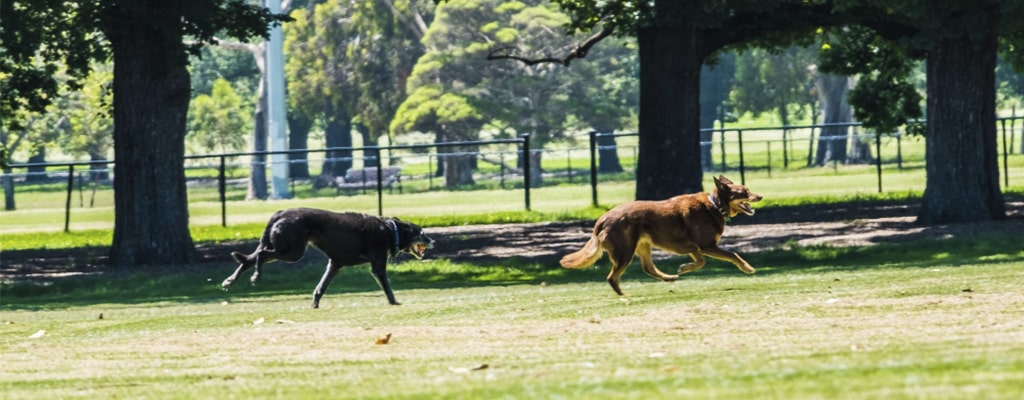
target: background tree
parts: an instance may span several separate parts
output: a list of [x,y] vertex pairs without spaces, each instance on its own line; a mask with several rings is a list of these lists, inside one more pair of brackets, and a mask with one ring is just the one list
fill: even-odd
[[[920,2],[912,1],[894,3],[880,0],[860,0],[842,4],[837,11],[851,15],[861,25],[867,26],[880,36],[899,46],[908,57],[925,59],[927,79],[926,124],[925,128],[927,181],[918,220],[925,223],[967,222],[1005,218],[1005,206],[1000,188],[995,117],[995,69],[999,37],[1020,45],[1024,26],[1017,23],[1024,14],[1024,1],[1006,1],[984,0],[972,2],[943,2],[923,7]],[[853,104],[869,113],[873,109]]]
[[736,121],[735,108],[729,100],[729,95],[734,84],[736,72],[736,52],[725,52],[717,55],[702,67],[700,89],[700,117],[701,165],[706,170],[712,166],[713,156],[711,145],[716,120],[722,128],[726,122],[732,122]]
[[[183,165],[185,124],[190,88],[187,54],[213,39],[214,34],[222,31],[233,37],[246,38],[266,34],[268,24],[282,18],[238,0],[129,0],[90,1],[71,3],[44,0],[28,2],[3,2],[5,62],[4,71],[17,70],[19,90],[10,95],[4,90],[3,110],[21,108],[45,107],[51,97],[53,64],[65,63],[72,77],[83,77],[91,66],[89,62],[113,54],[113,100],[115,172],[115,224],[110,260],[117,265],[186,263],[194,259],[195,251],[188,228],[188,213]],[[40,58],[47,67],[36,69],[30,61]],[[194,38],[194,44],[187,46],[184,41],[186,36]],[[16,21],[17,28],[9,31],[8,21]]]
[[231,83],[220,77],[213,82],[210,94],[202,94],[191,99],[188,120],[188,138],[201,148],[203,152],[226,152],[240,150],[246,145],[246,132],[251,131],[251,110],[234,90]]
[[[325,145],[329,148],[349,148],[353,146],[352,135],[352,121],[359,96],[354,74],[356,66],[349,48],[358,36],[351,23],[356,10],[355,1],[329,0],[307,9],[296,9],[291,14],[295,21],[285,26],[285,41],[287,85],[289,108],[320,121],[324,129]],[[343,176],[353,164],[351,149],[326,152],[321,174],[328,178]]]
[[[636,199],[662,199],[681,193],[702,191],[702,171],[700,157],[700,80],[701,66],[710,55],[728,46],[755,44],[783,47],[812,33],[831,11],[827,2],[788,0],[761,1],[741,0],[714,2],[673,1],[635,2],[622,0],[598,2],[583,0],[555,0],[572,18],[570,30],[588,32],[600,30],[595,39],[606,33],[637,37],[640,59],[640,112],[639,119],[640,141],[636,191]],[[586,56],[587,47],[582,45],[567,58]]]
[[[567,45],[571,39],[562,34],[561,27],[569,21],[549,2],[537,0],[528,2],[487,0],[467,0],[444,3],[437,8],[435,20],[424,39],[427,50],[418,62],[409,81],[410,105],[399,109],[409,115],[398,113],[394,127],[429,126],[438,129],[437,136],[449,141],[477,139],[483,122],[487,122],[500,136],[531,134],[535,149],[564,135],[567,115],[580,109],[578,99],[585,95],[581,80],[573,79],[573,72],[548,64],[529,65],[516,62],[489,62],[485,59],[497,51],[509,49],[530,52],[544,52]],[[432,107],[440,103],[423,99],[427,95],[445,96],[453,95],[462,102],[447,102],[464,106],[463,111],[451,113]],[[446,168],[457,162],[468,164],[457,167],[459,171],[471,170],[473,159],[469,157],[451,157],[446,160]],[[441,117],[440,112],[469,118],[456,130],[452,128],[455,121]],[[542,151],[530,153],[531,165],[539,167]],[[540,168],[533,168],[531,178],[536,185],[540,183]],[[475,129],[464,129],[481,115],[486,116]],[[463,179],[455,179],[460,184],[468,183]]]

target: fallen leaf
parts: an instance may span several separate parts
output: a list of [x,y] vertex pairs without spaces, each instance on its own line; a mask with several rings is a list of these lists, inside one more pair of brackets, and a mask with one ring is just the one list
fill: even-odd
[[263,323],[265,322],[265,318],[261,317],[260,318],[254,321],[253,322],[254,325],[258,325]]
[[34,338],[40,338],[46,335],[47,334],[46,330],[40,330],[30,336],[30,338],[36,339]]
[[275,323],[280,324],[293,324],[296,322],[289,320],[283,319],[282,319],[275,320]]
[[476,371],[483,370],[489,368],[489,364],[481,364],[476,366],[470,367],[449,367],[449,371],[456,373],[467,373],[472,371]]
[[375,344],[378,345],[384,345],[388,344],[392,335],[392,333],[388,333],[376,339]]

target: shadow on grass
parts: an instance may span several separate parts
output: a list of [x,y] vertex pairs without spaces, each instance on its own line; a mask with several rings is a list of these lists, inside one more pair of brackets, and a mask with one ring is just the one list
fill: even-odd
[[[219,289],[221,280],[232,272],[234,265],[206,264],[173,269],[121,271],[95,275],[57,278],[45,284],[31,283],[5,284],[0,290],[0,309],[15,310],[57,309],[104,303],[134,304],[164,302],[208,303],[288,295],[311,295],[327,261],[319,253],[311,252],[296,264],[272,263],[265,266],[261,283],[251,287],[245,274],[229,292]],[[873,268],[928,268],[938,266],[982,265],[1024,260],[1024,241],[1012,237],[991,235],[966,238],[931,239],[861,247],[787,246],[764,252],[744,254],[745,258],[759,270],[756,276],[783,274],[804,274],[831,271],[855,271]],[[403,257],[389,267],[392,286],[400,302],[403,290],[535,284],[566,284],[586,282],[603,282],[610,268],[606,256],[593,267],[582,270],[569,270],[558,267],[557,258],[527,258],[515,257],[473,264],[452,262],[444,259],[420,260]],[[344,268],[332,283],[326,296],[363,292],[381,297],[381,303],[386,304],[382,293],[370,274],[368,266]],[[686,279],[711,279],[736,276],[740,273],[731,264],[711,259],[705,268],[688,275]],[[690,261],[683,256],[658,261],[659,267],[665,272],[673,272],[679,264]],[[631,265],[623,280],[650,280],[637,265]]]

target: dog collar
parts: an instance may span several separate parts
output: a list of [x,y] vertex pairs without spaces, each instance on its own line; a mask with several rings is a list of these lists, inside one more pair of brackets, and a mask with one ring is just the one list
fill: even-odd
[[393,256],[397,256],[400,250],[399,249],[400,244],[399,243],[400,239],[399,236],[399,232],[396,224],[392,218],[388,220],[394,233],[395,242]]
[[718,203],[715,198],[715,197],[714,193],[709,193],[709,199],[712,203],[715,208],[719,211],[727,223],[731,220],[730,216],[728,215],[728,211],[722,208]]

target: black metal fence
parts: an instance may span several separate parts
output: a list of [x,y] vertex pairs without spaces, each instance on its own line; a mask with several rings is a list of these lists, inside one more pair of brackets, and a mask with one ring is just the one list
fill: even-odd
[[[190,187],[206,188],[204,193],[189,198],[214,195],[221,207],[221,225],[227,225],[229,193],[247,185],[253,169],[268,167],[271,162],[263,161],[273,155],[289,155],[287,162],[312,164],[327,161],[361,162],[364,166],[390,164],[402,166],[398,189],[408,192],[437,190],[434,179],[441,160],[458,155],[469,156],[486,161],[492,168],[476,168],[474,174],[478,180],[496,182],[493,187],[522,189],[524,209],[531,210],[531,186],[535,185],[532,169],[543,168],[545,182],[591,185],[591,205],[598,205],[599,163],[605,162],[599,152],[612,151],[623,172],[614,176],[619,180],[635,180],[635,165],[637,157],[636,133],[593,133],[588,135],[588,146],[584,148],[572,146],[549,149],[531,149],[530,135],[509,139],[464,142],[229,153],[185,156],[185,167]],[[845,124],[790,126],[737,129],[716,129],[703,131],[707,139],[701,143],[705,171],[739,172],[740,181],[746,183],[748,171],[758,171],[771,177],[773,172],[804,168],[811,165],[822,166],[817,157],[830,151],[821,147],[842,144],[869,148],[867,156],[857,160],[862,165],[867,161],[873,164],[877,177],[877,191],[883,192],[883,165],[902,169],[906,165],[916,168],[924,164],[923,144],[920,139],[904,137],[901,133],[882,135],[863,132],[859,124]],[[74,192],[78,188],[79,201],[84,207],[84,192],[91,188],[94,199],[98,189],[111,190],[114,176],[108,169],[116,160],[35,164],[13,164],[0,178],[6,195],[41,186],[32,181],[44,182],[51,192],[63,182],[65,194],[65,231],[69,230]],[[1024,151],[1024,144],[1017,118],[999,118],[996,123],[1000,131],[1004,185],[1009,187],[1010,177],[1009,158],[1019,144]],[[358,187],[359,194],[377,194],[377,213],[383,214],[383,193],[393,187],[385,168],[364,168],[370,173]],[[342,189],[325,193],[316,189],[316,175],[312,179],[289,179],[290,192],[296,194],[303,190],[307,196],[338,196]],[[531,158],[522,154],[544,153],[542,166],[532,165]],[[825,164],[837,169],[844,161],[836,153]],[[331,158],[338,152],[352,155],[342,158]],[[609,144],[602,144],[606,138],[616,139]]]

